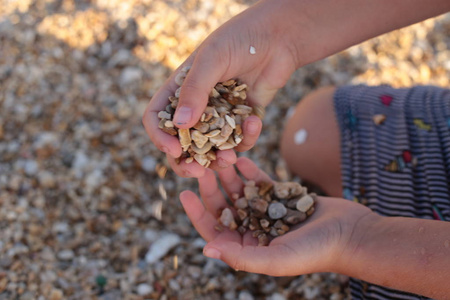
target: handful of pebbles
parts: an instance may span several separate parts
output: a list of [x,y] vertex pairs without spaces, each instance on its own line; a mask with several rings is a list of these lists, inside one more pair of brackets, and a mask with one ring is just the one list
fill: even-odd
[[252,231],[253,236],[258,238],[258,246],[266,246],[270,241],[270,237],[275,237],[280,236],[288,232],[291,227],[302,222],[314,212],[314,207],[316,200],[316,194],[312,193],[308,194],[306,188],[295,182],[263,182],[258,185],[253,181],[247,181],[243,191],[245,196],[241,197],[237,194],[232,195],[237,217],[236,219],[231,208],[224,208],[218,220],[220,224],[216,229],[223,230],[223,226],[227,227],[231,230],[236,230],[242,234],[248,230]]
[[212,90],[210,94],[207,106],[199,122],[189,129],[181,129],[176,127],[172,121],[176,109],[178,105],[181,86],[190,68],[185,66],[175,77],[175,82],[179,87],[176,91],[174,96],[169,97],[170,104],[166,106],[165,110],[158,113],[160,119],[159,128],[170,135],[178,136],[183,152],[178,162],[185,157],[187,164],[194,161],[207,168],[216,158],[216,150],[224,150],[231,149],[240,144],[243,139],[243,134],[242,125],[245,119],[253,113],[262,119],[264,116],[264,109],[262,106],[252,107],[248,105],[246,91],[248,86],[237,80],[232,79],[217,84]]

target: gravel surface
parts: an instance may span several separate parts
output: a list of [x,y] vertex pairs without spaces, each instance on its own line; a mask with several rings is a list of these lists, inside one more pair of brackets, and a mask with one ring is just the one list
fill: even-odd
[[[177,196],[184,189],[198,190],[195,181],[177,177],[169,170],[163,180],[165,159],[147,137],[141,124],[141,117],[147,103],[164,80],[209,33],[232,16],[246,8],[253,1],[223,0],[76,0],[1,0],[0,6],[0,299],[265,299],[272,300],[295,299],[348,299],[347,277],[335,274],[319,274],[281,278],[236,272],[219,261],[202,256],[203,241],[194,230],[183,212]],[[450,75],[450,15],[445,15],[375,39],[298,70],[267,110],[263,132],[255,148],[246,154],[275,179],[297,181],[286,169],[279,156],[278,142],[284,117],[299,99],[314,88],[330,84],[364,83],[375,84],[387,83],[397,86],[431,84],[448,87]]]

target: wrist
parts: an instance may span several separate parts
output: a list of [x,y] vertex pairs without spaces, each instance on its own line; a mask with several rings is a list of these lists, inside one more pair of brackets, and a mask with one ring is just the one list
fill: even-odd
[[334,272],[355,277],[355,275],[358,271],[358,263],[356,263],[361,256],[365,255],[366,248],[365,245],[376,242],[376,240],[384,229],[386,225],[387,218],[370,211],[356,220],[351,226],[353,226],[350,236],[344,244],[339,256],[336,260],[336,263]]

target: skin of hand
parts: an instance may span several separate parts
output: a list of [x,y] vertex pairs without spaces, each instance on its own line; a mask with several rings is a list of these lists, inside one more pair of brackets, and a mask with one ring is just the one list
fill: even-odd
[[[289,276],[317,272],[336,272],[341,262],[342,255],[352,238],[353,229],[363,223],[365,219],[373,214],[370,209],[350,201],[344,201],[334,198],[318,197],[314,214],[304,222],[298,225],[285,234],[272,240],[268,246],[258,246],[258,240],[252,236],[252,232],[248,231],[242,236],[239,232],[226,229],[220,233],[214,227],[218,224],[217,220],[220,210],[228,206],[224,196],[220,191],[213,171],[207,170],[204,176],[199,179],[200,192],[204,205],[196,195],[189,191],[184,191],[180,196],[181,202],[188,216],[199,233],[208,243],[204,249],[204,254],[209,257],[221,259],[234,269],[239,270],[276,276]],[[236,191],[242,195],[242,190],[244,183],[235,170],[233,166],[219,172],[219,177],[223,187],[229,196]],[[236,164],[237,168],[246,180],[252,180],[256,182],[271,181],[269,177],[247,158],[239,158]]]
[[[317,272],[331,272],[343,274],[379,285],[427,296],[434,299],[449,299],[448,279],[450,278],[450,222],[412,218],[380,216],[361,204],[340,198],[317,197],[314,214],[285,234],[272,240],[268,246],[258,246],[257,239],[248,231],[242,236],[236,231],[225,230],[220,232],[214,228],[218,223],[219,212],[228,205],[225,197],[220,190],[213,171],[207,169],[205,175],[198,179],[200,191],[203,202],[191,191],[185,191],[180,194],[180,200],[194,227],[207,242],[203,251],[205,256],[222,260],[234,269],[238,270],[275,276],[292,276]],[[241,195],[244,183],[232,165],[231,166],[218,172],[221,184],[227,194],[237,193]],[[236,167],[245,179],[257,182],[270,181],[270,177],[247,158],[238,158]]]
[[[385,32],[405,26],[445,12],[450,9],[450,0],[401,0],[397,1],[383,0],[370,2],[359,0],[337,1],[329,0],[319,1],[297,0],[262,0],[227,22],[211,34],[165,83],[152,98],[143,116],[143,123],[147,133],[159,149],[167,154],[172,167],[178,175],[186,177],[200,177],[204,175],[205,169],[196,163],[175,165],[173,158],[181,156],[181,147],[177,139],[159,130],[157,113],[165,108],[168,103],[168,97],[174,94],[177,87],[174,81],[175,74],[184,66],[192,66],[180,92],[180,101],[174,117],[175,126],[182,128],[190,128],[198,121],[206,106],[209,93],[216,83],[233,78],[239,78],[248,85],[248,98],[250,103],[265,106],[272,100],[278,89],[282,87],[297,68],[320,59]],[[256,142],[262,127],[260,120],[249,118],[243,125],[244,140],[236,150],[243,151],[250,149]],[[237,159],[233,150],[217,152],[217,161],[211,165],[212,169],[220,169],[234,163]],[[251,53],[251,46],[256,52]]]
[[[158,112],[165,109],[169,96],[174,94],[177,87],[174,81],[175,75],[185,66],[192,66],[181,88],[180,101],[174,117],[174,125],[180,128],[190,128],[198,121],[206,106],[210,92],[217,82],[225,81],[231,78],[238,78],[248,85],[247,99],[251,105],[260,105],[265,106],[271,101],[278,89],[284,85],[297,67],[291,45],[279,31],[277,18],[273,17],[268,6],[261,3],[253,6],[230,20],[211,34],[199,47],[172,75],[157,92],[150,102],[143,116],[143,123],[148,135],[158,148],[167,154],[170,165],[178,175],[185,177],[200,177],[204,175],[205,169],[196,163],[187,164],[182,161],[178,166],[173,159],[181,155],[181,147],[178,139],[163,132],[158,127],[159,120],[157,116]],[[255,116],[251,116],[243,123],[243,131],[244,139],[235,150],[240,151],[245,151],[253,147],[260,133],[262,126],[261,120]],[[212,168],[217,170],[228,166],[236,162],[236,155],[233,150],[217,151],[217,161],[212,164]],[[256,54],[250,54],[250,47],[254,47]]]

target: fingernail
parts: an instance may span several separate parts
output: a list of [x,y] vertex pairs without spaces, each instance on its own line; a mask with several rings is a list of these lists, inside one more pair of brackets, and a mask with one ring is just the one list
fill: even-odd
[[218,162],[219,167],[224,168],[225,168],[229,166],[229,163],[225,160],[223,158],[219,158],[217,164]]
[[213,248],[205,248],[203,252],[206,257],[217,259],[220,259],[221,253],[217,249]]
[[258,123],[256,122],[249,122],[247,125],[247,131],[248,133],[254,135],[252,134],[257,134],[257,133],[259,129]]
[[192,109],[188,107],[183,107],[185,106],[177,108],[176,114],[174,119],[174,123],[180,125],[186,124],[187,123],[191,120],[192,116]]

